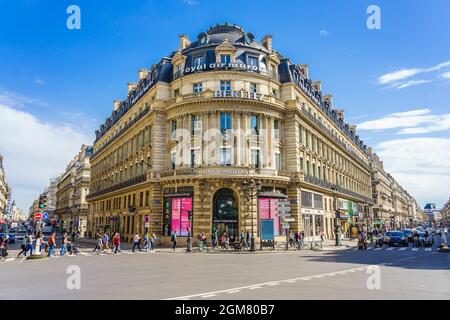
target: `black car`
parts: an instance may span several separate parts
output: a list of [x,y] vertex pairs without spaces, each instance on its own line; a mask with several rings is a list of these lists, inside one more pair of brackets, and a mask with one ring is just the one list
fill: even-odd
[[431,235],[425,236],[425,233],[421,232],[419,232],[419,245],[426,246],[432,246],[434,243],[434,237]]
[[413,242],[413,234],[412,230],[406,229],[404,230],[403,231],[404,234],[407,238],[408,242]]
[[408,241],[407,237],[404,233],[403,231],[389,231],[385,233],[384,242],[386,244],[389,246],[397,245],[408,246]]

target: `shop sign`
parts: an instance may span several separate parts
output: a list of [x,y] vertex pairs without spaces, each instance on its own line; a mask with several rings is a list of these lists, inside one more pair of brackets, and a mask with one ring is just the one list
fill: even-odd
[[235,169],[217,168],[213,168],[211,169],[202,169],[202,170],[198,172],[205,175],[247,175],[248,173],[248,169]]
[[204,63],[205,64],[201,64],[190,67],[185,68],[182,72],[184,74],[193,73],[202,71],[206,70],[223,69],[231,69],[235,70],[248,71],[258,72],[265,71],[258,67],[260,66],[251,65],[243,63],[227,63],[229,64],[221,63],[212,63],[208,64]]
[[263,100],[265,96],[264,94],[256,93],[252,93],[244,91],[239,91],[233,90],[235,91],[215,91],[213,96],[215,97],[213,98],[223,98],[228,97],[235,98],[248,99],[259,100]]
[[312,214],[323,215],[324,213],[324,211],[323,210],[315,209],[310,209],[302,208],[301,211],[302,214]]

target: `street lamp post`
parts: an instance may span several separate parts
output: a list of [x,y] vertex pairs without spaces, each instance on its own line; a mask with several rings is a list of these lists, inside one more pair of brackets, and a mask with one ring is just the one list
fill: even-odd
[[251,227],[251,238],[250,251],[255,251],[254,225],[254,211],[253,198],[257,196],[258,191],[261,190],[261,184],[260,180],[256,181],[252,178],[248,180],[244,180],[243,185],[244,192],[247,200],[251,202],[251,218],[252,222]]
[[338,187],[335,185],[334,184],[331,188],[333,191],[334,202],[335,214],[335,231],[334,229],[335,235],[335,246],[341,246],[341,241],[340,218],[340,213],[338,209],[338,205],[337,196]]

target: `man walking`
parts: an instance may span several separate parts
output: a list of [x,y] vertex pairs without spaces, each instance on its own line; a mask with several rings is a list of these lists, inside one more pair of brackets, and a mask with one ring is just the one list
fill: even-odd
[[156,241],[156,237],[154,233],[153,233],[150,238],[149,241],[150,239],[150,250],[153,254],[155,247]]
[[31,257],[33,250],[33,236],[31,231],[29,231],[27,236],[26,239],[26,253],[25,251],[24,255],[25,257],[28,251],[29,251]]
[[140,251],[141,251],[140,244],[140,237],[139,233],[136,233],[134,237],[133,243],[132,252],[135,252],[135,247],[137,246],[139,250]]
[[108,242],[109,244],[109,237],[107,233],[105,232],[103,235],[102,240],[103,244],[102,253],[106,248],[106,250],[110,250],[109,246]]
[[67,249],[68,239],[68,235],[66,231],[63,235],[61,242],[61,246],[60,255],[62,256],[66,253]]
[[48,252],[47,256],[49,257],[53,254],[54,250],[56,247],[56,233],[53,231],[50,236],[47,243],[48,245]]
[[117,254],[117,252],[121,252],[120,249],[120,234],[117,232],[116,232],[112,240],[114,248],[114,254]]
[[172,251],[175,251],[177,242],[177,235],[175,230],[172,234],[171,238],[171,242],[173,243],[172,249],[174,250]]

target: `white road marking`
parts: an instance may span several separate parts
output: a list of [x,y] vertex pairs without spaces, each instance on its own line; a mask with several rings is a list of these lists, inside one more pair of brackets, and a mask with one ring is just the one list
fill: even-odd
[[374,248],[372,247],[368,247],[367,250],[372,250]]
[[418,251],[420,249],[418,248],[412,248],[412,251]]
[[394,250],[394,247],[389,247],[385,250],[389,251]]
[[428,252],[433,250],[431,249],[433,248],[425,248],[425,251],[429,251]]
[[216,294],[211,294],[202,296],[200,297],[205,298],[216,296]]
[[[282,280],[266,282],[239,287],[226,289],[202,293],[183,296],[171,298],[163,299],[166,300],[179,300],[188,298],[203,297],[208,297],[211,295],[216,295],[221,293],[225,293],[236,290],[250,289],[251,290],[262,288],[262,286],[269,286],[270,284],[282,282],[302,280],[310,280],[312,277],[325,276],[331,273],[324,273],[326,274],[321,274],[309,276],[305,276],[296,278]],[[337,273],[354,272],[362,268],[353,268],[355,269],[350,269],[337,272],[332,273]]]
[[10,262],[15,261],[16,258],[6,258],[5,262]]
[[[277,282],[273,282],[275,283],[270,283],[267,285],[271,286],[275,286],[281,284]],[[239,290],[238,289],[238,291],[239,291]]]
[[80,255],[87,256],[91,256],[91,254],[84,252],[80,252]]
[[226,292],[229,293],[229,294],[241,292],[241,290],[234,290]]
[[378,251],[384,249],[382,248],[376,248],[373,250]]
[[405,251],[409,248],[407,247],[403,247],[399,249],[401,251]]

